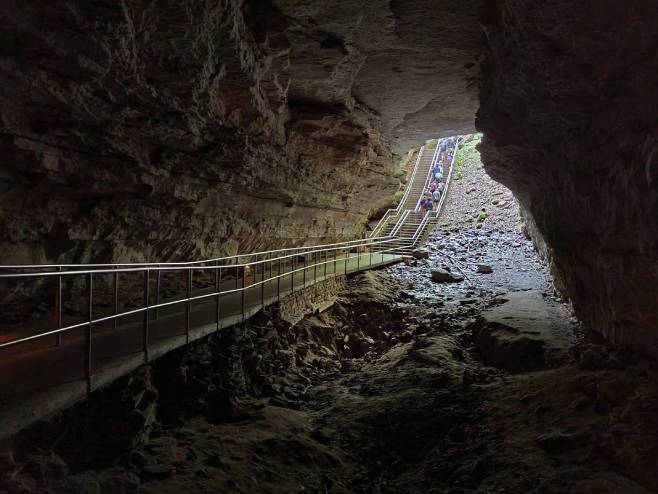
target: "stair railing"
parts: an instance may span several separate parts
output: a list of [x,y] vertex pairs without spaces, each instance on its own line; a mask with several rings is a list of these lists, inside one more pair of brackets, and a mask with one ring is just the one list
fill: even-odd
[[393,214],[399,214],[413,186],[414,181],[421,159],[425,146],[422,146],[419,151],[416,161],[413,168],[411,176],[405,188],[405,191],[402,198],[395,209],[388,209],[382,218],[378,222],[371,234],[371,237],[375,237],[381,231],[389,217]]
[[415,233],[413,238],[414,245],[417,243],[424,233],[428,223],[437,219],[438,219],[446,198],[449,185],[450,185],[453,172],[457,149],[460,143],[463,139],[463,136],[459,136],[454,145],[451,160],[449,166],[448,174],[446,179],[444,189],[438,206],[435,212],[428,211],[422,221]]
[[440,143],[445,139],[437,139],[437,143],[427,175],[426,179],[422,188],[422,191],[414,209],[415,212],[419,212],[420,208],[420,204],[423,197],[424,192],[428,189],[430,183],[433,176],[432,169],[438,158],[440,154]]

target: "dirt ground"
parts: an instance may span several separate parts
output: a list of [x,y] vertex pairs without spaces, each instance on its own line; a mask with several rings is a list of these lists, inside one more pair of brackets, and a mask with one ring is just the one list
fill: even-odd
[[[56,437],[55,446],[34,451],[34,434],[28,450],[0,463],[6,473],[4,492],[130,493],[326,493],[636,494],[658,492],[658,395],[653,367],[622,349],[610,350],[589,340],[571,315],[567,304],[555,295],[547,269],[519,230],[516,205],[476,222],[468,205],[459,214],[449,215],[429,239],[423,258],[351,277],[347,288],[333,305],[292,325],[279,319],[275,308],[242,328],[234,328],[232,336],[165,361],[142,377],[150,384],[136,386],[128,401],[140,404],[146,391],[154,395],[148,406],[136,405],[144,416],[153,409],[153,422],[141,421],[128,446],[111,445],[99,435],[107,423],[124,424],[131,419],[119,411],[107,413],[74,438],[58,432],[52,423],[43,437]],[[453,183],[449,198],[463,198],[474,182],[500,192],[476,167],[463,166],[461,179]],[[464,276],[463,282],[433,283],[431,271],[439,267]],[[94,459],[80,462],[81,436],[92,437],[87,447]],[[123,394],[137,378],[118,390]]]

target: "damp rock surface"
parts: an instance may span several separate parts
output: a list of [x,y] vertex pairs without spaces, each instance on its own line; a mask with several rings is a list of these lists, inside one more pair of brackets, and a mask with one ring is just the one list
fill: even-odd
[[[614,344],[628,345],[655,358],[658,352],[655,334],[658,323],[658,290],[646,288],[656,286],[658,275],[656,270],[658,198],[655,187],[658,171],[656,152],[658,95],[646,89],[658,85],[656,65],[645,62],[654,55],[658,13],[655,2],[642,0],[627,4],[608,2],[597,4],[561,0],[549,3],[505,2],[492,9],[486,22],[487,42],[481,77],[480,105],[476,125],[485,135],[480,148],[487,173],[511,189],[534,223],[535,242],[543,244],[563,293],[569,296],[580,319],[592,330]],[[632,31],[625,32],[624,25],[633,25]]]

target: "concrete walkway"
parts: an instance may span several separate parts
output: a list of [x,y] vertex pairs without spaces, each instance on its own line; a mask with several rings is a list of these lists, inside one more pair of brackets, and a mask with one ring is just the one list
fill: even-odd
[[[64,333],[59,347],[55,335],[38,339],[0,350],[0,439],[5,438],[36,421],[86,398],[88,392],[97,389],[130,372],[146,362],[211,333],[243,321],[277,300],[326,279],[391,264],[400,260],[400,255],[361,253],[339,258],[258,284],[263,273],[254,273],[245,281],[246,289],[236,288],[236,279],[225,280],[220,287],[229,292],[190,303],[189,330],[187,330],[186,301],[160,309],[156,320],[154,310],[150,315],[146,332],[143,313],[120,318],[115,328],[113,320],[92,325],[91,354],[87,355],[85,328],[75,329]],[[277,275],[276,266],[265,266],[265,278]],[[213,292],[214,287],[194,290],[193,297]],[[86,371],[88,358],[91,364],[91,376],[87,380]]]

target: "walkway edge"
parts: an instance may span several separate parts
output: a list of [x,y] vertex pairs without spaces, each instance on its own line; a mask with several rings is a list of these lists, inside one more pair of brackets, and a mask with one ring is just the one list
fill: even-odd
[[[0,403],[0,441],[10,437],[40,420],[46,419],[87,399],[87,381],[83,379],[41,390],[13,403],[9,402]],[[149,365],[155,360],[176,349],[183,347],[187,344],[186,336],[182,334],[152,343],[149,349],[149,362],[145,364],[143,352],[139,352],[119,359],[114,363],[92,376],[91,391],[102,389],[121,377],[128,375],[144,365]],[[214,322],[191,328],[188,342],[196,341],[218,332],[218,323]],[[338,276],[348,276],[364,271],[388,266],[403,261],[401,257],[397,259],[386,260],[377,264],[343,274]],[[220,330],[241,323],[243,318],[241,313],[220,319]],[[319,284],[334,279],[333,276],[318,276],[317,281],[293,293],[296,294],[315,287]],[[244,318],[249,319],[262,310],[262,306],[255,306],[246,311]],[[274,296],[265,300],[265,307],[277,303],[278,297]],[[282,300],[294,294],[288,293]]]

